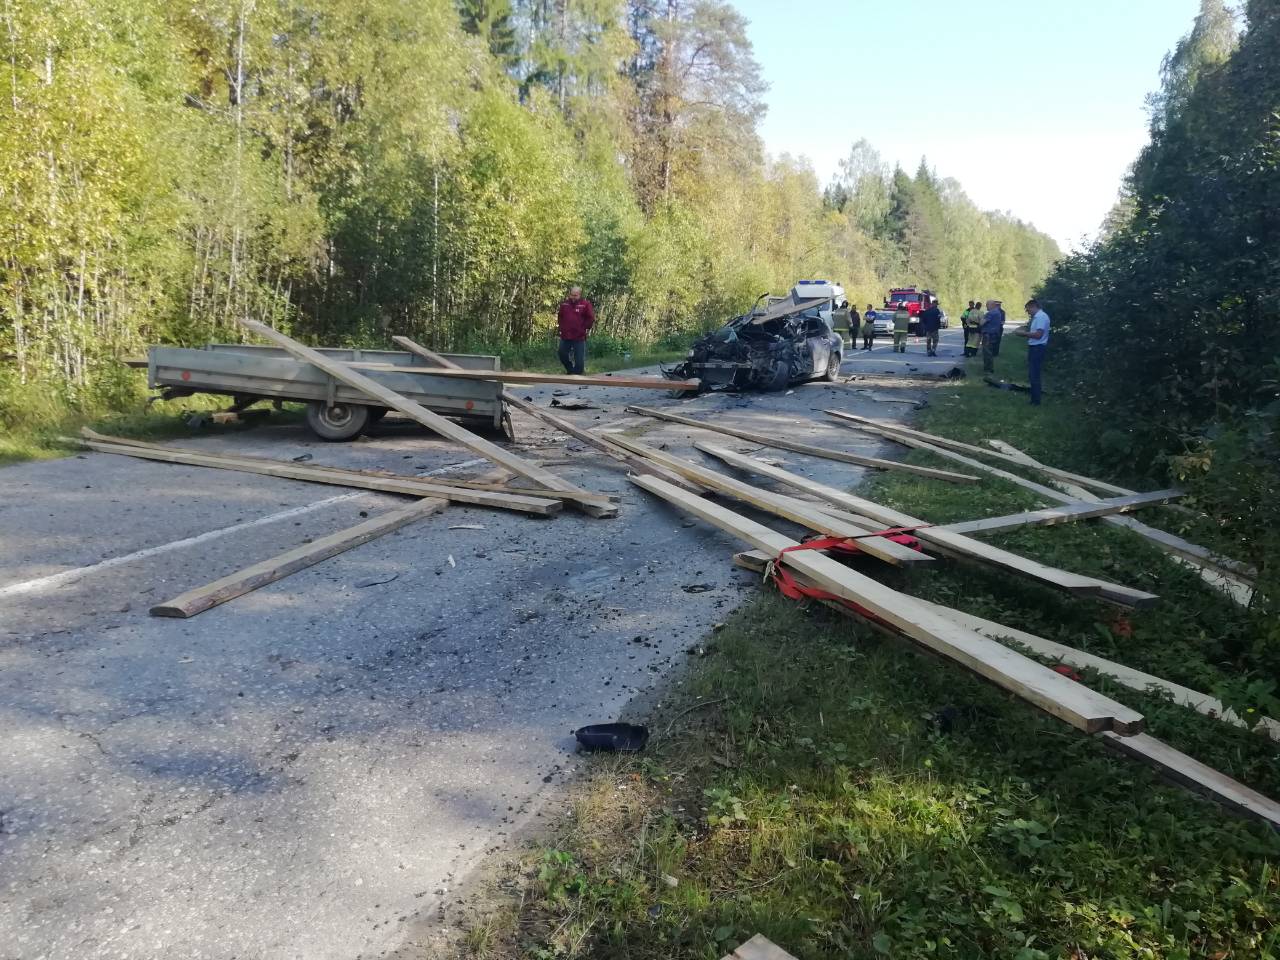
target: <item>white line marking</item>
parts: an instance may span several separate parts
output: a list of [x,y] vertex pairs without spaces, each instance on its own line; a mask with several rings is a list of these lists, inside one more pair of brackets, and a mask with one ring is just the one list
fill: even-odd
[[[305,514],[332,504],[363,496],[374,491],[361,491],[328,498],[249,521],[242,522],[187,538],[144,549],[89,565],[34,579],[0,587],[0,599],[12,596],[30,594],[76,581],[86,575],[209,541],[237,532]],[[416,474],[419,478],[434,476],[489,462],[485,459],[479,458]]]

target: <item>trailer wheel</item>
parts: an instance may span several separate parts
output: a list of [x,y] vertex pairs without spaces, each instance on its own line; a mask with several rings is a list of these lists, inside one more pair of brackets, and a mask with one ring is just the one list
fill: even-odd
[[333,442],[349,441],[358,437],[370,422],[370,408],[366,405],[342,403],[328,404],[322,401],[312,401],[308,404],[306,416],[307,424],[315,434],[323,440]]

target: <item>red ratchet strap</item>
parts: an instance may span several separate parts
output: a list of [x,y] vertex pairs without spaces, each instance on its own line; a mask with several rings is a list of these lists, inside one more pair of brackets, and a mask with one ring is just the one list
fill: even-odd
[[[845,598],[816,587],[810,587],[799,584],[782,563],[782,556],[788,553],[809,550],[831,550],[848,553],[858,553],[862,552],[850,538],[832,537],[817,537],[783,549],[766,567],[765,577],[773,581],[783,595],[794,600],[812,599],[834,601],[852,610],[861,616],[874,622],[887,626],[886,622],[864,607]],[[921,549],[919,541],[905,534],[928,524],[913,527],[895,528],[866,534],[867,537],[881,536],[917,550]]]

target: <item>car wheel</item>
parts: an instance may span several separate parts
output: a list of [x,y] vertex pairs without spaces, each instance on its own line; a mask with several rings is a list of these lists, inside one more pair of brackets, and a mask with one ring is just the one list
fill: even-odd
[[826,370],[821,378],[827,382],[835,382],[839,379],[841,368],[842,358],[838,353],[832,352],[829,356]]
[[359,404],[340,403],[330,404],[320,401],[313,401],[308,404],[306,415],[307,424],[316,435],[323,440],[331,442],[349,441],[358,437],[369,424],[370,416],[370,407]]

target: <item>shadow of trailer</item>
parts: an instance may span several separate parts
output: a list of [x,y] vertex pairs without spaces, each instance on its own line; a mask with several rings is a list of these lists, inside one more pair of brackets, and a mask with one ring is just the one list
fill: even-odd
[[[205,393],[232,397],[232,409],[241,410],[260,400],[301,402],[307,405],[306,423],[319,438],[329,441],[349,441],[377,422],[389,411],[361,392],[338,381],[313,365],[296,359],[279,347],[238,344],[212,344],[197,348],[154,346],[149,349],[146,364],[149,388],[161,390],[160,398],[165,400]],[[401,351],[317,348],[322,354],[357,366],[366,376],[438,414],[462,420],[474,428],[502,431],[504,423],[503,384],[498,380],[464,380],[433,375],[434,368],[417,355]],[[500,372],[500,357],[446,353],[446,357],[465,369]]]

